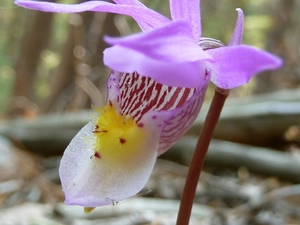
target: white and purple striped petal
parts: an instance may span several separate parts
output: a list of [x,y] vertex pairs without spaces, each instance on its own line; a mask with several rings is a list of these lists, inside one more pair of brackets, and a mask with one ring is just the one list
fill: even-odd
[[[200,85],[196,88],[182,88],[163,85],[150,78],[142,76],[136,73],[121,73],[113,71],[109,79],[108,85],[108,92],[109,96],[108,101],[118,102],[120,109],[121,115],[129,115],[133,116],[138,125],[157,131],[157,129],[161,129],[159,142],[159,146],[157,150],[157,154],[160,155],[171,147],[178,139],[184,135],[187,130],[191,127],[199,112],[203,102],[207,86],[210,80],[210,74],[208,73],[203,79]],[[110,87],[115,87],[115,81],[119,80],[119,93]],[[156,129],[152,127],[156,125]]]
[[207,87],[210,80],[210,74],[207,74],[207,77],[203,81],[200,86],[194,89],[189,89],[189,92],[187,91],[188,89],[183,90],[183,89],[179,90],[178,89],[179,93],[176,97],[178,98],[176,100],[182,101],[185,100],[183,105],[179,105],[174,109],[174,113],[172,116],[167,122],[164,127],[160,137],[160,141],[158,151],[158,155],[160,155],[169,149],[173,145],[190,129],[198,115],[203,103]]

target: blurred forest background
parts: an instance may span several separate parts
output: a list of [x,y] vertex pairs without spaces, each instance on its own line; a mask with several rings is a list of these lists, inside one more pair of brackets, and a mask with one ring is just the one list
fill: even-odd
[[[1,148],[3,163],[0,159],[0,217],[2,208],[12,207],[24,202],[51,203],[63,201],[57,174],[57,168],[60,157],[65,147],[72,137],[89,118],[91,105],[100,106],[105,100],[105,86],[110,70],[103,65],[103,50],[108,46],[103,40],[103,35],[116,36],[124,36],[139,32],[139,28],[131,18],[112,14],[87,12],[78,14],[56,14],[33,11],[15,6],[12,0],[0,0],[0,122]],[[299,95],[300,79],[300,1],[294,0],[202,0],[201,5],[203,36],[217,39],[226,44],[231,37],[237,15],[235,8],[242,8],[245,15],[245,26],[243,43],[267,50],[283,58],[285,64],[279,71],[265,72],[256,77],[249,84],[231,91],[229,107],[215,135],[216,139],[246,144],[255,148],[266,148],[275,150],[261,164],[267,163],[275,155],[281,158],[281,154],[288,154],[291,160],[278,169],[279,173],[254,170],[252,160],[248,166],[233,163],[234,170],[227,168],[231,166],[212,157],[211,164],[219,163],[218,167],[206,167],[203,187],[220,184],[219,191],[213,193],[201,192],[196,202],[215,208],[243,210],[243,220],[231,219],[223,211],[204,216],[204,224],[228,224],[233,221],[240,224],[298,224],[300,216],[300,200],[283,203],[293,207],[293,213],[282,212],[269,198],[256,207],[249,203],[253,196],[260,199],[267,190],[290,187],[300,195],[298,171],[299,167],[300,119]],[[169,15],[168,0],[144,0],[145,5],[158,11],[165,15]],[[75,214],[69,214],[61,208],[55,208],[55,212],[68,224],[78,224],[71,219]],[[177,183],[172,195],[155,194],[151,197],[180,198],[180,188]],[[202,121],[201,114],[190,134],[198,134]],[[246,188],[255,187],[243,195],[234,196],[233,190]],[[171,154],[164,158],[184,164],[189,164],[182,161],[185,155],[178,159]],[[173,224],[171,223],[110,223],[106,222],[102,224]],[[243,121],[235,117],[242,108],[248,110],[245,115],[238,115]],[[177,145],[184,148],[195,141],[194,139]],[[155,172],[159,178],[162,172],[171,170],[165,168]],[[59,2],[68,3],[78,3],[84,1],[67,0]],[[284,170],[289,164],[292,168],[292,175]],[[276,106],[264,106],[266,102],[276,102]],[[183,183],[185,172],[181,172],[179,181]],[[211,100],[212,86],[207,95],[207,100]],[[4,153],[5,146],[15,150],[12,156],[12,149]],[[226,192],[225,197],[219,193],[224,187]],[[87,225],[87,219],[83,215],[81,219]],[[149,185],[155,190],[164,187],[153,186]],[[268,183],[267,188],[257,184]],[[282,162],[275,159],[275,166]],[[228,180],[236,180],[227,186]],[[171,181],[165,185],[174,187]],[[248,203],[249,208],[240,209]],[[21,180],[21,183],[6,183]],[[263,116],[259,114],[264,107]],[[0,224],[7,224],[0,219]],[[243,145],[239,149],[248,148]],[[248,172],[253,170],[255,174]],[[48,2],[58,2],[54,0]]]

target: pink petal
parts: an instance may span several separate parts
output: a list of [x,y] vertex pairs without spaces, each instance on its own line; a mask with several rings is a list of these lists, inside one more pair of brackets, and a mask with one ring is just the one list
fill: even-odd
[[130,5],[134,5],[139,6],[146,7],[144,4],[137,0],[112,0],[116,3],[119,4]]
[[[146,6],[139,1],[137,0],[114,0],[114,2],[118,4],[129,5],[139,6],[142,7],[147,8]],[[151,29],[153,28],[155,28],[150,25],[141,21],[135,19],[135,17],[133,17],[137,22],[143,31],[146,31]]]
[[26,8],[48,12],[67,13],[74,13],[88,11],[105,12],[121,14],[131,16],[139,23],[146,24],[151,27],[158,27],[164,24],[169,22],[170,20],[162,15],[152,10],[147,8],[140,5],[123,5],[114,4],[102,1],[89,1],[78,4],[62,4],[46,2],[38,1],[20,0],[16,0],[15,4]]
[[105,37],[105,41],[112,45],[117,45],[131,49],[146,55],[146,54],[151,58],[167,62],[177,62],[194,61],[206,59],[209,57],[198,45],[196,41],[192,37],[191,31],[188,27],[187,21],[178,21],[169,23],[164,26],[148,32],[132,35],[122,38],[117,38]]
[[[169,86],[184,87],[188,87],[192,88],[198,86],[202,80],[201,78],[205,75],[205,69],[200,63],[196,62],[170,63],[163,62],[158,60],[152,59],[142,54],[129,49],[118,46],[115,46],[104,51],[104,64],[114,70],[119,71],[123,71],[129,73],[138,72],[144,76],[153,78],[159,83]],[[125,54],[129,54],[126,58]],[[119,58],[113,58],[117,56]]]
[[278,69],[282,64],[281,59],[265,51],[258,49],[254,47],[243,45],[236,45],[238,46],[224,47],[218,48],[206,51],[213,57],[212,64],[213,73],[211,79],[214,84],[219,87],[225,89],[231,89],[242,85],[249,82],[250,78],[262,71],[267,70],[271,70]]
[[238,15],[234,31],[230,41],[228,45],[230,46],[234,45],[238,45],[242,44],[243,31],[244,27],[244,15],[242,9],[239,8],[235,10],[238,12]]
[[80,205],[86,207],[95,207],[112,204],[120,201],[135,195],[144,187],[151,173],[156,160],[158,139],[157,135],[160,131],[153,133],[138,155],[121,164],[112,164],[104,159],[94,157],[93,136],[94,125],[90,122],[84,127],[79,132],[74,138],[66,149],[61,162],[59,170],[63,190],[66,198],[65,203],[72,205]]
[[163,27],[147,32],[134,35],[124,38],[106,38],[106,41],[116,46],[109,48],[104,51],[104,64],[116,71],[121,71],[129,73],[137,72],[144,76],[153,78],[158,82],[169,86],[188,87],[196,87],[200,85],[201,80],[205,74],[205,69],[201,61],[209,58],[209,55],[200,48],[191,36],[191,33],[185,21],[177,21],[168,24]]
[[173,21],[177,20],[181,20],[183,19],[188,21],[193,33],[194,40],[199,41],[201,37],[201,28],[200,7],[200,0],[170,0],[170,6],[171,16]]

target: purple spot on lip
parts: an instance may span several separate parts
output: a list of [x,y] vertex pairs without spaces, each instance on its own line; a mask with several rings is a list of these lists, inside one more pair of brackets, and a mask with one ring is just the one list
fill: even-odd
[[95,152],[94,155],[95,157],[100,159],[101,157],[99,153],[97,152]]
[[123,138],[119,138],[120,143],[122,144],[126,143],[126,140]]
[[145,125],[143,123],[139,123],[138,126],[138,127],[142,127],[141,128]]
[[156,119],[157,118],[154,114],[154,116],[152,116],[152,119]]

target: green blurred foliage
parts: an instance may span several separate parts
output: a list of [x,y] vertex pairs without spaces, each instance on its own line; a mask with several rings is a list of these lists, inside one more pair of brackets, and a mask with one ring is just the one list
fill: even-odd
[[[2,0],[0,4],[0,22],[1,20],[0,27],[0,114],[4,113],[6,107],[12,91],[12,87],[14,82],[14,71],[12,67],[13,65],[13,58],[15,50],[14,40],[20,37],[20,29],[13,29],[22,25],[18,23],[15,23],[17,17],[15,13],[16,7],[11,0]],[[13,22],[15,26],[16,27],[12,27]]]

